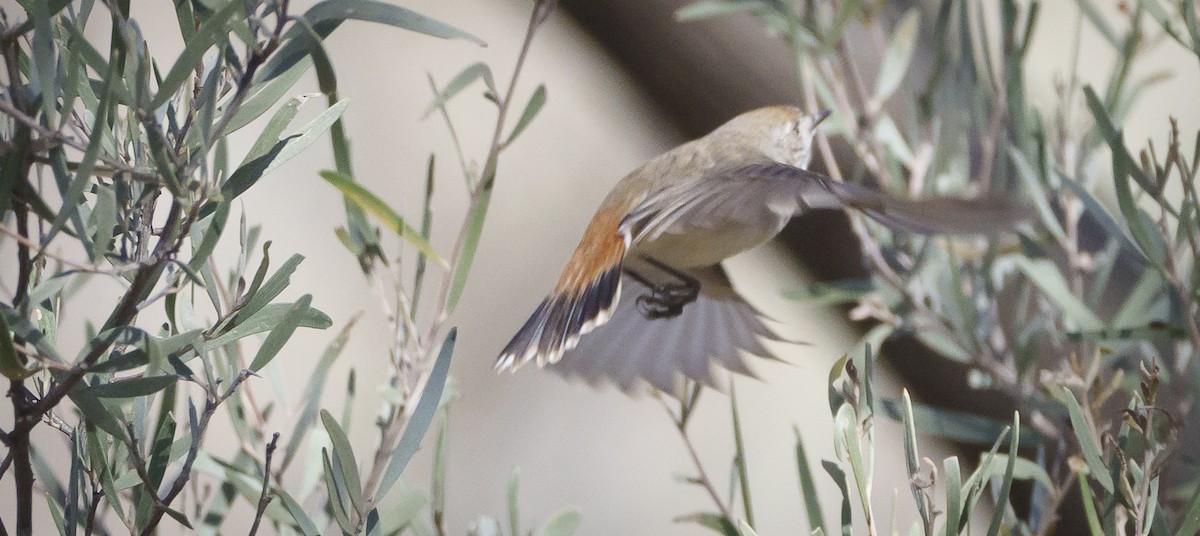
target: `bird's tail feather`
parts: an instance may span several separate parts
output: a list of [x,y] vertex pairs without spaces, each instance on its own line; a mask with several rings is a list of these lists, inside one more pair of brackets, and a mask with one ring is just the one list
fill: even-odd
[[605,272],[579,292],[551,293],[539,306],[501,353],[495,365],[496,370],[513,370],[534,359],[541,365],[557,361],[564,352],[574,347],[582,336],[607,321],[616,305],[619,297],[621,281],[621,267],[619,264]]

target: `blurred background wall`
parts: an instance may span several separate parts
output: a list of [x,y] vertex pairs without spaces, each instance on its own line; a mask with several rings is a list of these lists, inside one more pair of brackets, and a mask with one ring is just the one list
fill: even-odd
[[[540,82],[550,94],[546,108],[501,161],[498,184],[474,271],[452,324],[460,328],[452,372],[461,393],[450,417],[447,513],[450,533],[461,534],[477,515],[505,516],[505,487],[513,466],[521,467],[521,511],[528,525],[567,505],[578,505],[584,514],[580,534],[692,534],[704,530],[671,518],[712,508],[701,488],[677,482],[672,475],[693,473],[684,448],[658,400],[568,383],[530,367],[513,375],[492,373],[492,360],[552,284],[596,205],[614,182],[643,161],[751,107],[798,100],[789,52],[746,16],[682,25],[669,18],[683,0],[567,0],[538,36],[516,97],[524,100]],[[431,96],[425,74],[443,84],[472,61],[486,61],[504,84],[515,60],[531,3],[521,0],[443,0],[403,4],[471,32],[489,42],[485,49],[463,41],[442,41],[358,22],[336,32],[327,43],[338,70],[340,93],[351,102],[346,118],[358,178],[404,214],[419,213],[427,155],[438,156],[434,243],[449,251],[466,205],[466,192],[445,127],[437,117],[421,118]],[[786,241],[737,257],[729,264],[735,283],[791,337],[813,343],[778,347],[787,364],[758,363],[760,380],[738,379],[759,533],[780,534],[803,530],[804,516],[794,469],[794,425],[806,440],[812,461],[833,457],[826,389],[827,374],[833,360],[854,349],[859,331],[843,320],[843,311],[785,301],[781,292],[810,280],[805,267],[822,279],[861,273],[857,249],[839,213],[808,215],[789,228]],[[321,144],[273,173],[242,199],[249,223],[261,226],[276,255],[305,254],[286,299],[310,291],[315,305],[336,320],[331,331],[298,333],[266,376],[251,386],[266,397],[278,385],[301,386],[322,348],[353,314],[363,313],[342,359],[330,370],[326,406],[338,413],[350,368],[358,375],[352,438],[362,450],[375,442],[372,422],[380,403],[376,385],[386,374],[390,335],[373,293],[331,231],[344,220],[339,197],[315,172],[333,167],[328,145]],[[1182,124],[1198,124],[1193,100],[1200,80],[1178,78],[1155,88],[1129,122],[1127,139],[1165,138],[1167,113],[1188,113]],[[1070,38],[1052,21],[1075,21],[1073,2],[1043,2],[1043,23],[1035,45],[1034,98],[1048,99],[1069,58],[1053,41]],[[691,430],[708,470],[724,484],[733,451],[726,396],[707,394]],[[472,164],[482,165],[495,109],[473,90],[456,99],[450,109]],[[876,495],[907,494],[898,427],[880,419],[878,463]],[[159,58],[172,59],[180,46],[169,2],[135,2],[135,13]],[[943,388],[961,381],[929,373],[904,377],[926,380],[926,397],[970,403]],[[1083,64],[1088,76],[1105,77],[1108,64],[1095,36],[1087,36]],[[424,448],[405,480],[424,488],[430,455]],[[64,338],[81,336],[86,313],[64,319]],[[828,478],[818,475],[827,509],[840,499]],[[893,374],[885,369],[881,389],[889,397],[900,391]],[[1165,49],[1159,66],[1137,65],[1147,73],[1182,60]],[[216,259],[233,264],[236,244],[223,243]],[[0,496],[0,514],[8,518],[12,509],[6,481]],[[902,500],[898,527],[907,527],[914,514]],[[311,116],[322,108],[324,99],[314,98],[301,111]],[[316,81],[307,77],[294,92],[316,92]],[[84,288],[85,295],[104,300],[105,288]],[[219,429],[207,447],[221,451]],[[10,0],[2,0],[8,13],[21,12]],[[290,387],[287,397],[294,403],[300,388]],[[948,452],[925,452],[935,460]]]

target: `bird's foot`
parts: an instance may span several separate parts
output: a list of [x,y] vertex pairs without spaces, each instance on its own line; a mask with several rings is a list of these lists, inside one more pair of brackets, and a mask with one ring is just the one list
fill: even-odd
[[681,315],[684,306],[696,300],[699,292],[699,284],[694,281],[686,281],[679,283],[665,283],[653,286],[650,293],[642,295],[637,298],[638,311],[650,319],[672,318]]
[[650,292],[637,297],[636,303],[638,311],[649,319],[673,318],[682,314],[683,307],[697,299],[700,291],[700,282],[693,277],[662,262],[650,257],[642,257],[642,259],[673,280],[656,283],[637,271],[626,268],[626,273],[647,287]]

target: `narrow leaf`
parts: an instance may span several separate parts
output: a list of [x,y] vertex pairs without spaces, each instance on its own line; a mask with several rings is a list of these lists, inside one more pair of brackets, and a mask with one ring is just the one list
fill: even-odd
[[328,411],[322,410],[320,414],[323,423],[332,443],[334,456],[337,470],[344,480],[351,502],[356,512],[363,515],[365,508],[365,503],[362,492],[361,478],[359,472],[357,462],[347,436],[338,423]]
[[245,3],[231,0],[206,19],[196,31],[159,85],[158,90],[150,104],[150,109],[155,110],[167,102],[183,84],[201,62],[205,53],[230,31],[226,22],[236,13],[240,12],[244,15]]
[[1142,252],[1132,241],[1125,231],[1099,202],[1079,183],[1060,173],[1059,176],[1061,181],[1083,204],[1087,212],[1107,231],[1109,238],[1116,239],[1126,251],[1135,254],[1137,259],[1143,262],[1149,262]]
[[315,26],[323,22],[351,20],[358,20],[379,23],[443,39],[462,39],[471,41],[481,46],[486,46],[486,42],[472,34],[403,7],[375,0],[326,0],[315,5],[305,13],[304,17]]
[[812,475],[802,438],[797,427],[796,432],[796,454],[798,470],[798,475],[801,487],[801,491],[804,501],[810,532],[820,531],[825,532],[823,513],[817,493],[815,481]]
[[[958,442],[982,446],[990,446],[1007,428],[1007,424],[997,419],[916,403],[912,403],[912,409],[915,426],[927,435],[948,438]],[[894,400],[882,400],[882,414],[901,423],[905,414],[901,402]],[[1030,448],[1041,444],[1043,438],[1028,429],[1022,436],[1022,448]]]
[[1000,533],[1001,526],[1008,503],[1008,498],[1014,474],[1015,466],[1018,455],[1020,428],[1020,412],[1014,412],[1014,418],[1010,442],[1008,462],[1003,478],[1000,491],[995,498],[995,507],[988,532],[989,535],[996,535]]
[[341,191],[346,198],[374,217],[383,225],[407,241],[428,257],[444,268],[448,268],[448,264],[417,231],[410,227],[402,217],[393,210],[382,200],[360,185],[347,175],[334,171],[321,171],[321,176]]
[[1087,331],[1095,331],[1104,329],[1104,322],[1071,292],[1062,274],[1051,260],[1045,259],[1032,260],[1023,256],[1013,257],[1015,264],[1048,298],[1058,306],[1067,317],[1071,319],[1080,330]]
[[246,303],[239,309],[232,322],[235,325],[243,319],[250,317],[265,307],[290,284],[290,278],[298,266],[304,259],[304,255],[294,254],[288,258],[271,277],[262,282],[268,261],[267,250],[271,242],[269,240],[264,246],[263,264],[253,280]]
[[507,488],[507,505],[509,522],[511,534],[521,534],[520,526],[520,512],[518,500],[519,493],[520,471],[519,467],[514,467],[510,475]]
[[442,90],[437,92],[433,101],[425,109],[422,117],[426,118],[436,110],[443,107],[454,97],[460,93],[476,80],[482,78],[488,90],[494,95],[498,95],[493,75],[489,67],[481,61],[470,65],[457,74]]
[[824,305],[835,305],[855,302],[873,292],[873,283],[868,279],[843,279],[837,280],[810,283],[798,289],[786,292],[785,297],[789,299],[814,303]]
[[155,376],[151,377],[142,377],[96,385],[85,389],[93,396],[104,398],[131,398],[153,394],[179,381],[176,376]]
[[[1180,521],[1175,536],[1187,536],[1200,533],[1200,488],[1194,494],[1190,502],[1190,506]],[[1081,486],[1085,485],[1081,478]]]
[[10,380],[18,380],[24,378],[28,373],[21,361],[17,356],[13,341],[5,314],[0,314],[0,373]]
[[453,327],[447,336],[426,381],[425,386],[393,454],[376,493],[374,502],[379,503],[399,478],[408,462],[416,451],[431,423],[442,395],[448,373],[450,360],[455,344],[457,329]]
[[919,513],[927,527],[932,525],[931,515],[922,496],[922,490],[917,485],[917,478],[920,468],[919,454],[916,439],[916,432],[911,399],[907,390],[903,388],[902,393],[903,404],[904,444],[905,456],[910,488]]
[[[280,467],[287,467],[298,450],[301,442],[308,432],[318,414],[320,401],[328,374],[311,374],[300,399],[305,402],[284,451],[284,456]],[[320,360],[314,370],[321,371],[329,370],[340,355],[349,337],[350,332],[356,322],[356,318],[349,321],[333,341],[326,347]]]
[[459,261],[455,267],[450,293],[447,302],[446,310],[447,314],[452,313],[460,298],[468,277],[481,236],[489,205],[492,190],[489,184],[495,178],[494,174],[483,178],[484,187],[479,191],[475,207],[468,217],[467,230]]
[[847,484],[845,472],[834,462],[827,460],[822,460],[822,466],[834,481],[840,491],[842,496],[841,517],[841,527],[843,536],[852,536],[852,516],[850,495]]
[[747,12],[763,7],[763,3],[758,0],[700,0],[688,4],[676,10],[674,17],[678,22],[688,22],[721,16]]
[[878,104],[882,104],[896,91],[908,70],[917,35],[920,17],[918,9],[914,8],[908,10],[894,29],[882,62],[874,95],[874,101]]
[[943,469],[946,494],[945,532],[946,536],[952,536],[958,533],[962,510],[962,477],[957,456],[953,456],[943,460]]
[[263,342],[250,365],[250,370],[257,372],[267,365],[279,352],[283,346],[291,337],[301,322],[310,307],[312,296],[305,293],[284,316],[280,322],[274,327]]
[[1114,490],[1114,483],[1102,459],[1100,451],[1095,439],[1096,435],[1088,422],[1084,417],[1082,409],[1074,395],[1068,388],[1062,387],[1059,397],[1067,407],[1071,424],[1082,451],[1088,467],[1093,477],[1111,494]]
[[[240,323],[235,327],[208,342],[205,346],[206,350],[212,350],[236,340],[252,335],[270,330],[280,323],[292,308],[294,304],[286,303],[269,304],[250,318]],[[310,306],[302,316],[299,326],[318,329],[326,329],[332,325],[332,320],[324,313]]]
[[343,99],[326,109],[302,128],[298,133],[278,142],[265,154],[240,166],[221,187],[223,201],[227,203],[243,193],[263,177],[300,153],[320,138],[341,116],[349,104],[349,100]]
[[282,502],[287,511],[291,514],[296,523],[298,529],[303,536],[319,536],[321,533],[306,512],[303,507],[298,504],[292,496],[279,486],[274,486],[273,491]]
[[517,123],[508,137],[504,142],[504,146],[508,146],[524,131],[544,106],[546,102],[547,96],[545,85],[539,85],[531,97]]

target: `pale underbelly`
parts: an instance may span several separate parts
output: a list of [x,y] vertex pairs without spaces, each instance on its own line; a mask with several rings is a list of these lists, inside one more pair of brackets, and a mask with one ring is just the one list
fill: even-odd
[[695,226],[686,228],[677,233],[665,233],[652,240],[633,244],[630,253],[635,256],[646,256],[680,269],[712,266],[732,256],[766,242],[777,234],[790,218],[791,214],[784,215],[771,211],[765,212],[753,221],[726,221],[712,228]]

